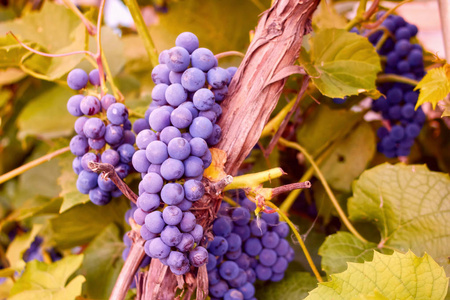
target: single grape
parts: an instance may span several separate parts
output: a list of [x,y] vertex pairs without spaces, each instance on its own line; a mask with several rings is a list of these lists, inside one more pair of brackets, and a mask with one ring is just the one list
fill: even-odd
[[80,109],[83,114],[88,115],[94,115],[100,112],[101,108],[101,104],[99,100],[94,96],[86,96],[81,100],[80,105]]
[[203,161],[198,157],[194,156],[190,156],[183,162],[184,164],[185,176],[188,177],[195,177],[200,176],[202,175],[204,170],[203,167]]
[[166,127],[171,125],[170,122],[170,118],[171,112],[170,112],[163,107],[160,107],[152,112],[150,115],[149,119],[149,123],[152,129],[156,131],[161,131]]
[[191,234],[187,233],[182,233],[182,237],[180,243],[176,245],[176,248],[183,252],[187,252],[191,250],[193,248],[194,244],[195,243],[194,238]]
[[107,94],[103,96],[100,101],[101,101],[101,105],[103,110],[105,111],[113,104],[117,102],[115,97],[113,95]]
[[181,72],[174,72],[170,71],[169,76],[169,80],[171,84],[177,84],[175,83],[181,84],[181,78],[183,73]]
[[168,257],[167,261],[168,265],[175,268],[179,268],[182,267],[183,264],[186,259],[186,255],[183,253],[176,251],[171,251]]
[[221,216],[214,221],[213,226],[213,233],[220,236],[227,237],[231,234],[233,227],[232,219],[227,216]]
[[188,67],[190,63],[190,57],[189,53],[186,49],[182,47],[177,46],[172,48],[168,51],[169,58],[167,62],[167,67],[171,70],[169,71],[177,72],[181,72],[185,71]]
[[192,66],[201,70],[205,72],[212,68],[217,64],[217,60],[214,56],[214,55],[209,49],[203,48],[198,48],[192,52],[191,58]]
[[146,155],[146,151],[144,150],[139,150],[135,152],[132,158],[132,163],[133,167],[137,172],[141,172],[142,173],[147,172],[149,167],[150,167],[150,163],[147,158]]
[[184,190],[182,186],[180,184],[176,183],[166,183],[168,184],[164,185],[161,191],[161,198],[163,202],[169,205],[176,205],[180,203],[184,198]]
[[192,206],[192,202],[186,199],[183,200],[183,201],[176,205],[179,208],[183,211],[188,211]]
[[205,88],[201,88],[194,93],[193,98],[193,102],[196,108],[201,111],[210,110],[215,102],[214,94],[209,89]]
[[128,164],[129,163],[132,161],[133,153],[134,155],[135,151],[134,147],[130,144],[122,144],[122,145],[118,147],[117,152],[119,153],[121,162],[124,163]]
[[288,241],[284,239],[281,239],[278,245],[275,249],[275,250],[278,255],[279,256],[283,256],[287,254],[288,252],[290,247]]
[[218,144],[221,138],[222,132],[221,128],[219,125],[215,124],[214,123],[212,133],[210,137],[206,140],[209,145],[213,146]]
[[213,93],[217,102],[223,101],[227,95],[228,93],[228,87],[226,86],[222,87],[224,88],[218,89],[211,89],[211,90]]
[[184,166],[183,162],[177,159],[171,158],[167,158],[161,165],[161,170],[160,168],[161,176],[166,180],[176,180],[182,178],[182,177],[184,173]]
[[170,247],[175,246],[180,243],[182,236],[182,235],[180,231],[176,226],[168,225],[162,230],[161,234],[161,238],[164,243]]
[[208,251],[204,248],[200,246],[197,246],[195,249],[189,252],[189,261],[193,267],[199,267],[205,264],[208,260]]
[[239,250],[241,248],[242,242],[242,241],[239,235],[235,233],[232,233],[226,238],[228,243],[229,247],[228,251],[234,252]]
[[70,71],[67,77],[67,83],[70,88],[74,90],[80,90],[86,87],[86,86],[88,82],[88,75],[84,70],[80,69],[72,69],[74,70]]
[[100,157],[93,153],[89,152],[85,154],[84,154],[81,159],[81,166],[84,170],[88,171],[92,171],[91,170],[88,165],[89,162],[100,162]]
[[180,228],[182,232],[186,232],[187,233],[192,231],[195,227],[196,223],[196,219],[194,215],[190,212],[184,212],[183,215],[182,219],[179,225]]
[[231,261],[224,261],[219,268],[219,272],[222,278],[226,280],[231,280],[237,277],[239,273],[239,268],[237,264],[235,262]]
[[263,246],[270,249],[274,248],[279,245],[278,244],[280,240],[280,238],[278,234],[276,232],[272,231],[271,232],[267,232],[262,236],[261,241]]
[[182,47],[186,49],[189,53],[191,53],[199,47],[199,41],[196,35],[190,32],[183,32],[177,37],[175,42],[176,46]]
[[154,211],[150,213],[145,217],[145,225],[149,231],[156,234],[161,233],[161,232],[165,226],[165,223],[162,217],[162,213],[158,211]]
[[163,181],[162,177],[159,174],[151,172],[147,174],[146,174],[142,180],[142,184],[144,189],[147,193],[158,193],[162,190],[163,186]]
[[270,279],[272,275],[272,269],[261,264],[258,264],[255,269],[255,271],[256,275],[259,280],[265,281]]
[[143,130],[137,134],[136,139],[136,144],[140,150],[146,150],[147,146],[152,142],[157,140],[157,137],[155,133],[149,129],[145,129]]
[[247,254],[251,256],[257,256],[262,250],[262,246],[260,240],[257,238],[250,238],[248,239],[247,239],[244,245],[244,249]]
[[272,265],[272,271],[276,273],[284,273],[286,270],[288,266],[288,261],[283,257],[278,257],[275,263],[275,264]]
[[228,250],[228,243],[226,239],[224,237],[220,236],[215,236],[213,240],[209,245],[208,249],[213,255],[220,256],[225,254]]
[[198,68],[192,67],[194,68],[189,68],[185,71],[183,73],[181,77],[181,83],[183,87],[187,90],[191,92],[194,92],[201,88],[205,85],[206,81],[206,76],[204,72]]
[[[175,206],[167,206],[163,211],[163,219],[166,224],[171,225],[178,225],[181,221],[183,216],[182,211],[179,207]],[[159,201],[158,204],[159,206]]]
[[170,84],[169,76],[170,70],[167,66],[166,64],[159,64],[153,68],[151,75],[152,79],[155,84]]
[[98,187],[97,188],[91,189],[89,192],[89,197],[92,203],[93,202],[95,204],[100,206],[108,204],[111,200],[111,194],[102,190]]
[[189,128],[189,133],[194,137],[199,137],[205,139],[209,138],[211,135],[213,131],[213,126],[212,124],[207,118],[203,117],[197,117],[193,119],[192,123]]
[[101,150],[106,144],[106,142],[104,138],[94,139],[89,138],[88,141],[89,147],[95,150]]
[[118,152],[112,149],[106,149],[101,155],[101,161],[104,163],[108,163],[114,166],[118,164],[120,160],[120,156],[119,156]]
[[232,233],[237,233],[241,238],[242,241],[246,241],[251,235],[250,227],[246,225],[242,226],[235,226],[234,225]]
[[158,258],[166,258],[170,253],[170,247],[165,244],[162,240],[162,239],[158,237],[153,239],[152,239],[148,247],[151,255],[151,257]]
[[147,216],[147,213],[140,208],[139,208],[135,210],[133,214],[133,218],[138,225],[144,225],[146,216]]
[[97,69],[93,69],[89,74],[89,82],[94,86],[100,86],[100,79],[99,70]]
[[202,225],[196,224],[194,228],[190,233],[194,239],[195,243],[199,244],[203,237],[203,227],[201,226]]
[[120,103],[112,103],[107,110],[107,117],[110,122],[115,125],[119,125],[123,124],[127,121],[128,117],[128,111],[124,104]]
[[177,128],[181,129],[189,127],[189,126],[192,122],[193,117],[191,111],[188,109],[184,107],[178,107],[171,113],[170,120],[173,125]]
[[77,156],[81,156],[88,152],[89,150],[89,146],[86,137],[80,135],[76,135],[71,139],[70,144],[70,149],[73,154]]
[[214,285],[210,284],[209,291],[210,295],[217,298],[221,298],[225,295],[229,288],[226,282],[222,280],[215,284]]
[[153,164],[162,164],[168,157],[168,153],[166,144],[160,141],[156,140],[149,143],[146,149],[146,155],[148,160]]
[[192,118],[196,118],[199,114],[199,112],[195,107],[192,101],[187,101],[183,103],[178,107],[188,108],[187,109],[191,112]]
[[75,95],[70,98],[69,99],[67,103],[67,109],[70,114],[74,116],[82,116],[83,114],[80,107],[81,102],[84,97],[81,95]]
[[230,80],[230,76],[227,70],[224,69],[219,67],[214,67],[207,72],[207,80],[210,86],[214,89],[220,89],[227,85],[228,84]]
[[160,83],[162,84],[157,84],[152,90],[151,96],[153,101],[152,103],[154,103],[158,105],[163,105],[167,104],[165,94],[168,88],[168,85],[166,84]]
[[145,192],[139,196],[137,200],[137,204],[139,208],[146,212],[151,212],[157,209],[160,205],[160,198],[158,194],[153,194]]
[[248,282],[243,285],[244,286],[239,287],[239,290],[242,294],[245,300],[246,299],[251,299],[255,294],[255,288],[252,283]]
[[259,260],[261,264],[265,266],[270,267],[274,265],[277,259],[277,254],[274,250],[265,248],[265,249],[262,250],[259,255]]
[[261,237],[262,236],[267,232],[267,222],[262,219],[255,219],[250,222],[250,227],[251,233],[255,236]]

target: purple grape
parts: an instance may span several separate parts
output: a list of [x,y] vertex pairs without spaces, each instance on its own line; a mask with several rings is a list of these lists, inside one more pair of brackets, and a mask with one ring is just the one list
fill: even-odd
[[157,140],[157,137],[155,133],[149,129],[145,129],[143,130],[137,134],[136,139],[136,144],[140,150],[146,150],[147,146],[152,142]]
[[92,96],[86,96],[81,100],[80,105],[80,109],[83,114],[88,115],[94,115],[100,112],[101,108],[101,104],[99,100],[96,97]]
[[206,76],[204,72],[198,68],[194,67],[190,68],[189,68],[185,71],[183,73],[181,77],[181,83],[183,87],[187,90],[191,92],[194,92],[201,88],[205,85],[206,81]]
[[197,224],[196,224],[194,228],[190,233],[193,236],[195,243],[199,244],[203,237],[203,227],[201,225]]
[[183,72],[174,72],[170,71],[169,76],[169,80],[171,84],[181,84],[181,79]]
[[92,203],[93,203],[100,206],[108,204],[111,200],[111,196],[110,193],[104,191],[97,187],[98,188],[91,189],[89,192],[89,197]]
[[189,127],[189,126],[192,122],[193,117],[191,112],[189,109],[182,107],[178,107],[171,113],[170,120],[173,125],[177,128],[181,129]]
[[96,154],[89,152],[85,154],[84,154],[81,159],[81,166],[84,170],[88,171],[92,171],[91,170],[88,165],[88,163],[92,161],[93,162],[100,162],[100,156],[99,158]]
[[244,249],[247,254],[254,257],[255,256],[259,255],[259,254],[262,250],[262,246],[260,240],[257,238],[250,238],[248,239],[247,239],[244,245]]
[[145,225],[149,231],[156,234],[161,233],[165,226],[165,223],[162,217],[162,213],[159,211],[154,211],[150,213],[145,217]]
[[166,64],[169,58],[168,51],[169,50],[163,50],[159,55],[158,60],[160,64]]
[[246,241],[251,235],[250,227],[246,225],[242,226],[235,226],[234,225],[232,233],[237,233],[241,238],[242,241]]
[[190,32],[183,32],[177,37],[175,42],[176,46],[182,47],[187,50],[190,54],[191,53],[199,47],[199,41],[196,35]]
[[272,271],[275,273],[284,273],[286,270],[288,266],[288,261],[283,257],[279,257],[275,260],[277,261],[272,265]]
[[72,166],[74,171],[77,175],[84,169],[81,166],[81,158],[82,157],[79,156],[75,157],[72,163]]
[[278,245],[275,249],[276,253],[279,255],[277,256],[283,256],[287,254],[289,250],[290,247],[288,242],[284,239],[281,239]]
[[134,147],[130,144],[122,144],[122,145],[118,147],[117,152],[119,153],[121,162],[124,163],[128,164],[129,163],[132,161],[133,153],[134,155],[135,151]]
[[205,140],[201,138],[197,137],[194,137],[189,143],[191,147],[191,154],[198,157],[202,157],[206,152],[208,150],[208,146]]
[[160,198],[158,194],[152,194],[145,192],[138,197],[137,202],[138,207],[142,209],[143,211],[147,212],[151,212],[157,209],[160,205]]
[[228,251],[234,252],[239,250],[241,248],[242,242],[242,241],[239,235],[235,233],[232,233],[226,238],[228,243],[229,247]]
[[144,119],[137,119],[133,124],[133,131],[137,134],[141,132],[143,130],[148,129],[146,130],[150,129],[149,123]]
[[184,173],[184,165],[182,161],[175,159],[171,158],[167,158],[161,165],[161,170],[160,168],[161,176],[166,180],[176,180],[182,178],[182,177]]
[[162,259],[160,258],[166,258],[170,253],[170,247],[165,244],[162,240],[162,239],[158,237],[153,239],[152,239],[148,247],[151,255],[151,257]]
[[194,102],[189,101],[182,103],[179,107],[187,108],[191,113],[192,117],[192,118],[196,118],[199,114],[199,112],[195,107],[193,103]]
[[74,90],[80,90],[86,87],[86,86],[88,82],[88,75],[84,70],[80,69],[72,69],[74,70],[70,71],[67,77],[67,83],[70,88]]
[[231,261],[224,261],[219,268],[219,272],[222,278],[226,280],[231,280],[237,277],[239,273],[239,268],[237,264],[235,262]]
[[178,225],[181,221],[183,216],[182,211],[181,209],[176,206],[167,206],[163,211],[163,219],[167,225]]
[[221,216],[214,221],[213,226],[213,233],[220,236],[227,237],[231,234],[233,227],[232,219],[227,216]]
[[210,110],[215,102],[214,94],[209,89],[205,88],[201,88],[194,93],[193,100],[194,105],[197,109],[201,111]]
[[179,225],[182,232],[186,232],[187,233],[192,231],[195,227],[196,223],[196,219],[194,215],[190,212],[184,212],[183,215],[182,219]]
[[115,97],[113,95],[107,94],[103,96],[100,101],[101,101],[102,110],[107,111],[109,107],[113,104],[117,102]]
[[181,209],[183,211],[188,211],[192,206],[192,202],[186,199],[183,200],[183,201],[178,204],[177,203],[177,207]]
[[270,267],[274,265],[277,259],[277,254],[274,250],[265,248],[265,249],[262,250],[259,255],[259,260],[261,264],[265,266]]
[[211,90],[213,93],[217,102],[223,101],[227,95],[228,93],[228,87],[226,86],[222,87],[224,88],[218,89],[211,89]]
[[210,86],[214,89],[220,89],[227,85],[228,84],[230,80],[230,76],[227,70],[224,69],[219,67],[214,67],[207,72],[207,80]]
[[170,84],[169,75],[170,70],[169,69],[166,64],[159,64],[153,68],[151,75],[152,79],[155,84]]
[[95,150],[101,150],[106,144],[106,142],[104,138],[94,139],[89,138],[88,141],[89,147]]
[[190,151],[191,151],[189,142],[184,139],[180,137],[177,137],[172,139],[169,143],[167,147],[169,156],[174,159],[183,160],[189,157]]
[[149,119],[149,123],[152,129],[156,131],[161,131],[166,127],[171,125],[170,122],[170,118],[171,112],[170,112],[162,107],[160,107],[152,112],[150,115]]
[[182,186],[180,184],[176,183],[166,183],[168,184],[164,185],[161,191],[161,198],[163,202],[169,205],[176,205],[183,201],[184,197],[184,190]]
[[210,253],[208,255],[208,261],[206,267],[208,272],[209,272],[215,269],[217,265],[217,260],[215,256]]
[[147,160],[146,155],[146,151],[144,150],[139,150],[135,152],[132,158],[132,164],[134,168],[137,172],[142,172],[140,173],[147,172],[149,167],[150,167],[150,162]]
[[176,251],[171,251],[169,255],[167,260],[167,264],[171,267],[178,268],[182,267],[186,259],[186,255],[183,253]]
[[251,299],[255,294],[255,288],[252,283],[248,282],[243,285],[244,286],[239,287],[239,290],[242,294],[244,299]]
[[88,152],[89,151],[89,147],[88,142],[86,138],[80,135],[76,135],[71,139],[70,144],[70,149],[73,154],[77,156],[81,156]]
[[70,98],[69,99],[67,103],[67,109],[70,114],[74,116],[82,116],[83,114],[80,107],[81,102],[84,97],[81,95],[75,95]]
[[195,177],[200,176],[202,175],[204,170],[203,167],[203,161],[198,157],[194,156],[190,156],[183,162],[184,164],[185,176],[188,177]]
[[182,235],[179,229],[175,226],[168,225],[167,224],[161,233],[161,238],[164,243],[168,246],[171,246],[169,247],[175,246],[181,242]]
[[163,142],[159,141],[156,140],[149,143],[146,149],[146,155],[148,160],[153,164],[162,164],[168,157],[167,146]]
[[123,124],[127,121],[128,117],[128,111],[124,104],[120,103],[112,103],[107,110],[107,117],[110,122],[115,125],[119,125]]
[[106,129],[104,135],[105,140],[108,144],[113,145],[117,145],[121,143],[123,141],[124,137],[124,131],[122,127],[118,125],[116,125],[110,124],[106,126]]
[[225,281],[221,280],[219,282],[213,285],[210,285],[209,290],[210,295],[217,298],[222,298],[226,293],[229,289],[227,284]]
[[205,191],[203,183],[201,181],[190,179],[192,180],[187,180],[184,185],[185,196],[187,200],[192,201],[196,201],[198,200],[204,195]]
[[99,70],[97,69],[93,69],[89,74],[89,82],[94,86],[100,86],[101,82],[100,79]]
[[182,237],[180,243],[176,245],[176,248],[183,252],[187,252],[191,250],[193,247],[195,242],[193,237],[191,234],[187,233],[182,233]]
[[193,267],[199,267],[205,264],[208,260],[208,251],[204,248],[200,246],[197,246],[195,249],[189,252],[189,261]]
[[212,110],[201,111],[199,112],[199,116],[205,117],[211,121],[211,123],[215,124],[217,120],[217,116],[215,112],[211,109]]
[[178,137],[181,137],[182,134],[181,134],[180,130],[173,126],[167,126],[169,127],[165,127],[160,133],[159,139],[167,145],[168,145],[171,140]]
[[88,191],[96,187],[97,186],[97,182],[98,174],[94,173],[90,171],[82,170],[79,175],[77,181],[76,185],[82,193],[87,190]]
[[144,225],[146,216],[147,216],[147,213],[140,208],[139,208],[134,211],[133,217],[135,221],[138,225]]
[[108,149],[104,151],[101,156],[101,161],[104,163],[108,163],[114,166],[118,164],[120,160],[120,157],[118,152],[112,149]]
[[142,184],[144,189],[147,193],[158,193],[162,190],[163,186],[163,180],[161,176],[159,174],[155,173],[147,173],[142,180]]
[[211,135],[213,131],[213,126],[212,124],[207,118],[203,117],[195,117],[197,118],[193,119],[192,123],[189,128],[189,132],[195,139],[195,137],[199,137],[205,139],[209,138]]
[[272,271],[270,267],[267,267],[261,264],[258,264],[255,269],[255,272],[258,279],[264,281],[269,280],[271,277],[273,272]]
[[186,49],[182,47],[177,46],[172,48],[168,51],[169,58],[167,62],[167,67],[171,70],[169,71],[177,72],[181,72],[185,71],[188,67],[190,63],[190,57],[189,53]]
[[219,125],[215,124],[214,123],[211,136],[206,140],[208,144],[212,146],[216,145],[220,142],[222,133],[221,127]]
[[203,48],[198,48],[192,52],[191,58],[192,66],[201,70],[205,72],[212,68],[217,64],[217,60],[214,56],[214,55],[209,49]]
[[153,88],[151,96],[154,103],[155,103],[158,105],[163,105],[167,104],[166,98],[165,95],[167,88],[168,90],[168,85],[166,84],[161,84],[158,84]]
[[111,179],[107,178],[103,178],[103,176],[101,175],[99,175],[97,181],[99,188],[106,192],[110,192],[114,190],[116,187],[114,183]]

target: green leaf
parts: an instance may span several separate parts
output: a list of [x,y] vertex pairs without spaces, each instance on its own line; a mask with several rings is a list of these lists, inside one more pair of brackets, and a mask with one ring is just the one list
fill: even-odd
[[417,109],[421,105],[426,102],[431,102],[434,110],[439,101],[444,99],[450,92],[450,65],[445,65],[445,66],[433,69],[428,71],[427,73],[417,85],[414,90],[420,89],[419,97],[415,108]]
[[300,144],[307,149],[309,153],[315,157],[323,151],[332,142],[349,134],[353,127],[362,120],[363,114],[343,109],[337,110],[333,110],[325,105],[320,105],[312,113],[307,116],[305,121],[297,132],[297,139]]
[[28,103],[26,107],[22,111],[18,118],[17,123],[19,130],[19,138],[23,138],[30,135],[45,139],[49,139],[69,135],[73,130],[73,124],[76,118],[69,114],[66,107],[67,99],[73,96],[73,92],[68,89],[61,86],[55,86],[38,95]]
[[[8,22],[0,23],[0,32],[5,32],[12,31],[22,42],[27,41],[34,42],[43,47],[45,52],[53,54],[67,53],[84,49],[86,30],[79,18],[70,10],[63,6],[49,1],[46,1],[40,11],[32,11],[20,18]],[[50,80],[54,80],[61,77],[78,64],[83,59],[84,55],[72,55],[64,57],[52,58],[46,58],[31,54],[31,62],[29,58],[21,57],[20,64],[26,69],[30,69],[31,72],[35,71],[39,72],[43,71],[44,78]]]
[[332,152],[323,162],[320,167],[327,181],[333,189],[346,192],[350,192],[352,182],[364,171],[371,160],[376,150],[376,138],[374,133],[369,124],[365,122],[361,122],[356,127],[352,128],[349,134],[337,143]]
[[110,224],[91,242],[84,252],[85,257],[78,274],[82,274],[86,278],[86,282],[84,286],[83,293],[87,298],[94,299],[107,299],[110,295],[123,265],[123,261],[121,255],[125,247],[120,236],[120,229],[114,224]]
[[309,53],[303,53],[300,59],[303,67],[311,77],[313,82],[318,89],[325,95],[332,98],[342,98],[345,96],[355,95],[376,89],[375,81],[377,73],[381,71],[380,59],[374,48],[367,39],[354,33],[350,33],[342,29],[329,28],[320,31],[310,39],[311,49]]
[[327,2],[323,1],[324,2],[320,2],[318,9],[314,13],[312,21],[313,28],[315,33],[325,28],[344,28],[347,23],[347,19],[336,11],[333,5]]
[[[18,66],[22,60],[23,56],[29,52],[29,51],[24,48],[19,44],[17,42],[11,35],[0,36],[0,68],[11,67]],[[31,46],[28,42],[26,46]]]
[[58,161],[60,162],[61,174],[58,179],[58,184],[61,188],[60,198],[61,197],[64,199],[59,212],[62,213],[66,211],[76,205],[85,203],[89,202],[89,195],[86,195],[79,192],[76,186],[77,177],[72,168],[73,155],[69,154],[71,155],[66,155]]
[[49,221],[51,233],[51,242],[55,244],[60,248],[65,249],[70,248],[88,243],[93,239],[109,225],[112,223],[123,226],[125,222],[124,217],[125,212],[129,207],[129,200],[122,198],[115,199],[105,206],[98,206],[90,202],[82,205],[75,206],[54,218]]
[[17,270],[21,270],[25,267],[25,263],[23,260],[23,255],[30,246],[39,232],[42,228],[43,225],[35,224],[32,229],[32,230],[22,235],[17,236],[11,243],[8,248],[6,252],[6,257],[10,263],[10,267]]
[[15,300],[24,299],[53,299],[55,300],[74,299],[81,294],[81,288],[85,279],[82,275],[77,276],[69,282],[67,282],[69,278],[80,266],[83,259],[83,255],[70,255],[59,261],[49,264],[34,260],[28,263],[24,272],[20,278],[16,282],[11,290],[11,297],[9,299]]
[[319,253],[322,257],[322,268],[328,275],[344,271],[347,267],[347,262],[354,262],[361,263],[365,261],[371,261],[375,251],[381,251],[377,248],[377,244],[369,242],[365,244],[353,235],[353,234],[346,232],[338,232],[335,234],[329,235],[319,249]]
[[363,264],[349,263],[347,271],[337,274],[331,276],[331,281],[323,283],[319,283],[318,287],[312,291],[306,299],[310,300],[321,299],[422,299],[444,299],[448,286],[448,278],[446,278],[444,270],[427,253],[422,257],[417,257],[410,251],[405,254],[395,252],[391,255],[386,255],[375,252],[374,257],[372,262],[364,262]]
[[382,240],[379,245],[405,252],[409,249],[421,256],[428,252],[450,275],[450,265],[448,259],[448,245],[450,245],[450,228],[447,223],[450,218],[450,178],[448,174],[429,171],[426,166],[416,165],[405,165],[401,164],[391,165],[386,163],[365,171],[353,187],[353,197],[348,200],[349,219],[356,222],[372,222],[380,232]]
[[256,293],[255,297],[260,300],[270,300],[274,299],[281,300],[303,299],[307,296],[309,291],[313,290],[317,285],[317,281],[310,273],[306,272],[286,272],[285,277],[279,282],[272,282],[269,284],[262,284],[258,285],[256,289]]

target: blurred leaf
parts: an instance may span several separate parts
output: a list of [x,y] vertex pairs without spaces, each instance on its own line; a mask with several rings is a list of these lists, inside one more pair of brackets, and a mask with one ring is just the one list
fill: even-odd
[[75,206],[54,218],[49,221],[50,228],[51,232],[50,241],[60,248],[65,249],[70,248],[88,243],[93,239],[109,225],[113,222],[121,227],[125,224],[124,216],[125,212],[129,207],[129,200],[122,198],[116,198],[108,204],[104,206],[98,206],[90,202],[82,205]]
[[262,284],[258,285],[256,289],[256,293],[255,297],[260,300],[273,300],[271,299],[284,300],[303,299],[309,294],[307,293],[317,287],[317,281],[310,273],[306,272],[286,272],[284,278],[279,282],[272,282],[269,284]]
[[86,280],[83,276],[79,275],[67,283],[69,278],[80,266],[83,259],[83,255],[71,255],[51,264],[48,264],[34,260],[28,263],[24,272],[14,285],[11,291],[11,297],[8,299],[17,300],[22,299],[26,300],[49,299],[57,300],[74,299],[81,294],[82,283]]
[[41,229],[43,225],[35,224],[32,229],[32,230],[28,232],[21,235],[16,236],[9,246],[6,252],[6,256],[10,264],[11,268],[19,270],[23,269],[25,267],[25,263],[22,257],[25,252],[30,246]]
[[450,65],[447,65],[427,71],[427,73],[417,85],[414,90],[420,89],[419,98],[416,104],[416,109],[421,105],[426,102],[430,102],[434,109],[439,101],[444,99],[450,92]]
[[[5,32],[12,31],[22,42],[27,41],[35,42],[44,48],[46,52],[53,54],[67,53],[84,49],[86,30],[84,26],[80,20],[73,12],[62,5],[58,5],[47,0],[40,11],[31,11],[19,19],[2,23],[0,23],[0,32]],[[27,61],[23,62],[25,67],[40,71],[45,70],[45,76],[49,80],[54,80],[61,77],[78,64],[83,59],[84,55],[72,55],[64,57],[50,58],[36,57],[30,66]],[[34,65],[38,61],[38,66]]]
[[[26,77],[26,73],[25,73],[21,70],[18,68],[8,68],[4,70],[0,70],[0,86],[14,83]],[[2,106],[1,102],[0,104],[0,108]]]
[[316,87],[325,95],[331,98],[343,98],[344,96],[355,95],[376,89],[375,81],[377,73],[381,71],[380,59],[374,48],[366,38],[342,29],[328,28],[320,31],[310,39],[311,49],[309,53],[302,53],[301,58],[302,65],[310,76]]
[[86,278],[86,282],[84,286],[83,293],[87,298],[94,299],[107,299],[110,295],[123,265],[123,261],[121,255],[125,247],[120,237],[120,230],[116,225],[110,224],[91,242],[84,252],[84,260],[78,273],[82,275]]
[[74,171],[72,167],[72,162],[75,156],[68,154],[61,158],[59,161],[61,169],[61,174],[58,179],[58,184],[61,188],[60,196],[64,199],[59,212],[62,213],[76,205],[85,203],[90,202],[89,195],[83,194],[79,192],[76,186],[77,176]]
[[312,21],[312,24],[315,32],[319,31],[324,28],[343,28],[346,26],[347,22],[346,18],[341,15],[335,10],[334,6],[323,0],[319,5],[317,10],[314,13]]
[[[24,48],[19,44],[17,42],[11,35],[0,36],[0,68],[13,67],[18,66],[21,61],[23,56],[29,52],[29,51]],[[30,46],[30,43],[27,43],[27,46]],[[2,24],[0,23],[0,29]]]
[[12,279],[10,278],[5,278],[4,282],[1,284],[0,285],[0,299],[6,299],[9,297],[10,291],[14,283]]
[[[322,269],[329,275],[346,271],[348,262],[352,262],[361,263],[365,261],[372,261],[374,251],[381,251],[377,248],[377,244],[369,242],[368,243],[364,243],[350,233],[341,231],[327,237],[325,241],[319,249],[319,253],[322,257]],[[392,251],[386,250],[386,253],[392,253]]]
[[351,130],[349,134],[343,139],[339,141],[337,145],[333,148],[333,152],[327,157],[321,165],[320,168],[330,186],[334,189],[346,192],[350,191],[352,182],[364,171],[372,158],[376,150],[376,138],[374,133],[370,126],[365,122],[361,122]]
[[448,286],[448,278],[446,278],[444,270],[427,254],[420,258],[416,257],[411,251],[405,254],[395,252],[391,255],[385,255],[375,252],[373,261],[361,264],[353,263],[349,263],[348,269],[344,272],[337,274],[331,276],[331,281],[323,283],[319,283],[318,287],[312,291],[306,299],[310,300],[319,299],[375,299],[380,299],[381,296],[386,297],[381,299],[444,299]]
[[297,132],[297,139],[300,144],[307,149],[309,153],[315,157],[327,146],[332,142],[348,134],[352,129],[362,118],[362,114],[347,110],[333,110],[325,105],[319,105],[314,111],[314,112],[308,115],[304,123]]
[[437,263],[443,266],[450,275],[450,264],[448,260],[448,245],[450,245],[450,228],[447,223],[450,218],[450,178],[448,174],[429,171],[426,166],[416,165],[396,165],[384,164],[365,171],[353,185],[353,197],[348,200],[348,209],[350,220],[357,222],[372,222],[380,231],[382,240],[379,245],[405,252],[409,249],[420,255],[427,253],[434,257]]
[[69,135],[73,130],[73,125],[75,118],[68,113],[66,106],[67,100],[74,94],[69,89],[60,86],[56,86],[38,95],[28,103],[19,116],[17,121],[17,125],[20,130],[19,133],[19,138],[23,138],[29,135],[36,136],[43,139],[49,139]]
[[[159,52],[165,49],[169,49],[175,46],[175,40],[178,35],[185,31],[190,31],[198,36],[200,43],[200,47],[205,47],[211,50],[215,54],[226,51],[234,50],[239,51],[246,49],[249,43],[249,31],[253,30],[259,19],[259,15],[263,10],[250,1],[231,0],[227,1],[202,1],[189,0],[185,1],[169,2],[168,7],[169,14],[157,14],[156,23],[150,26],[150,33]],[[270,0],[259,1],[266,10],[270,5]]]

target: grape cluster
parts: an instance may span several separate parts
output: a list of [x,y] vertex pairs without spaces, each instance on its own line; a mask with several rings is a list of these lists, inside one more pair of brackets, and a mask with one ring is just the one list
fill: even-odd
[[[68,99],[67,108],[70,114],[77,117],[74,127],[77,134],[70,140],[70,151],[77,156],[73,161],[73,168],[78,177],[76,185],[79,191],[84,194],[89,194],[90,200],[97,205],[104,205],[110,202],[112,197],[117,197],[122,194],[111,180],[91,171],[88,165],[89,161],[108,163],[114,166],[117,173],[123,179],[132,171],[131,162],[134,151],[135,136],[131,129],[131,123],[128,119],[128,111],[124,104],[117,102],[114,96],[107,94],[99,100],[96,96],[78,94]],[[75,90],[84,90],[89,82],[97,88],[100,84],[99,70],[92,70],[88,75],[84,70],[74,69],[68,74],[67,81],[69,87]]]
[[[402,83],[383,83],[378,86],[379,91],[386,95],[373,102],[372,108],[374,111],[381,112],[383,117],[387,121],[386,127],[379,127],[377,134],[380,139],[378,146],[378,151],[384,153],[385,156],[390,158],[409,155],[411,148],[414,143],[414,139],[418,136],[426,119],[425,115],[420,107],[415,111],[414,109],[418,99],[418,92],[414,91],[414,86]],[[413,43],[410,40],[415,37],[418,31],[416,26],[405,21],[402,17],[394,15],[390,15],[382,22],[381,27],[388,31],[391,36],[383,43],[379,49],[379,54],[386,56],[386,63],[384,71],[387,74],[396,74],[414,80],[421,80],[425,73],[423,62],[423,49],[419,44]],[[368,38],[375,46],[382,36],[384,31],[377,31]]]
[[190,266],[198,267],[206,263],[208,256],[207,250],[199,245],[203,235],[203,228],[197,223],[194,215],[189,210],[193,203],[203,196],[205,189],[201,181],[204,171],[211,163],[212,157],[208,146],[217,145],[221,136],[221,129],[216,123],[222,112],[219,102],[224,99],[233,73],[217,66],[217,60],[211,51],[205,48],[199,48],[199,40],[193,33],[185,32],[177,37],[175,47],[163,51],[159,57],[160,64],[153,69],[152,76],[155,86],[152,91],[152,103],[146,113],[146,117],[135,122],[133,129],[137,133],[136,142],[138,149],[131,158],[134,168],[141,173],[142,179],[139,185],[139,196],[133,216],[136,223],[142,226],[140,230],[141,236],[146,240],[145,249],[147,255],[160,260],[163,264],[168,265],[174,274],[181,275],[189,271]]
[[253,202],[244,196],[239,202],[240,207],[232,208],[228,203],[222,203],[219,213],[219,217],[213,222],[213,232],[215,236],[208,246],[209,255],[207,267],[209,282],[209,294],[212,299],[254,299],[255,291],[254,284],[256,280],[277,282],[282,280],[289,263],[294,259],[294,251],[286,239],[289,233],[289,228],[287,223],[279,221],[278,213],[262,213],[261,218],[257,218],[250,213],[255,210],[256,206]]

